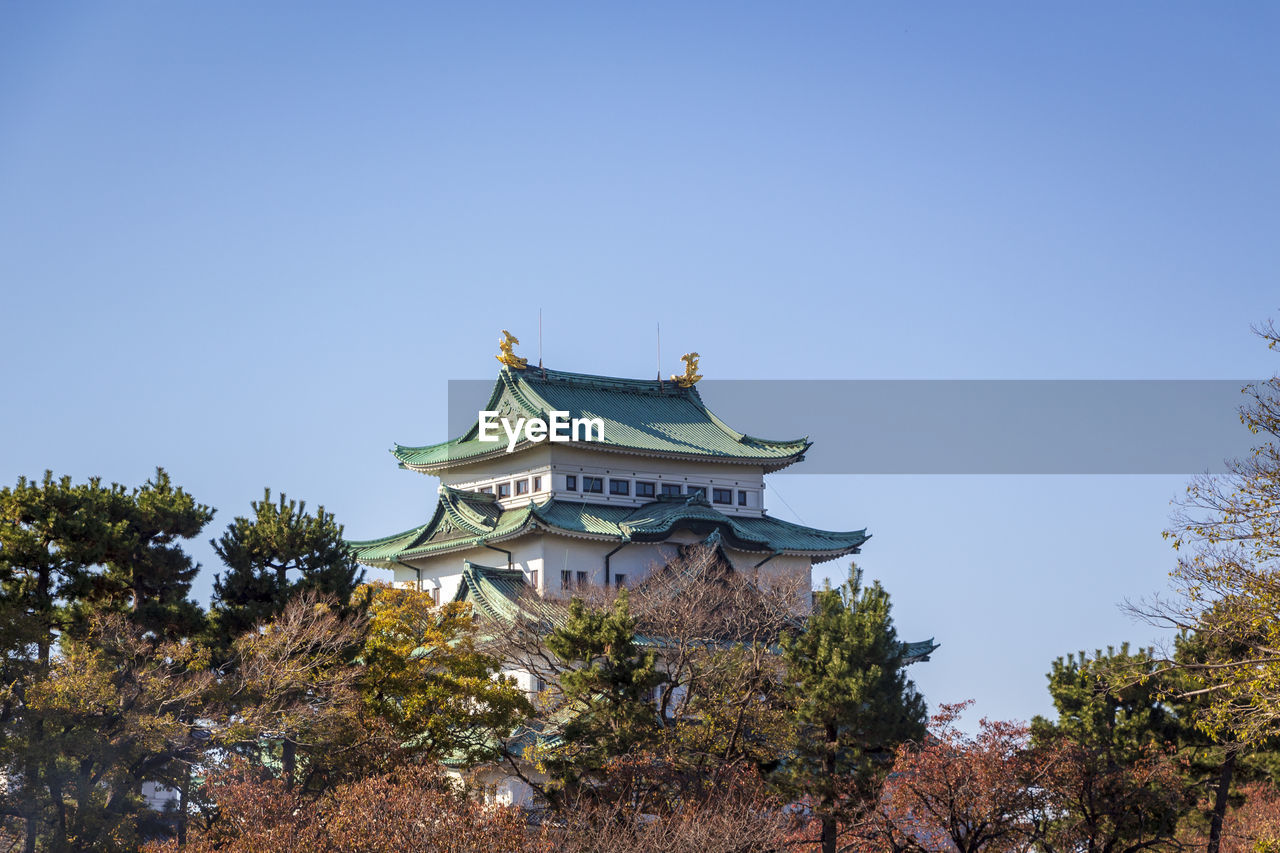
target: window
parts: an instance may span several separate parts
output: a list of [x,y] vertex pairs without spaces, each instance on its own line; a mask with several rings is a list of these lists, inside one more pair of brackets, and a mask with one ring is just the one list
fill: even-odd
[[661,488],[661,492],[664,497],[669,497],[680,496],[682,492],[682,488],[680,484],[668,483],[664,483]]
[[615,574],[615,583],[617,587],[625,587],[627,578],[626,574]]
[[537,476],[533,478],[533,489],[534,493],[542,491],[542,476]]
[[738,506],[744,506],[744,507],[748,505],[748,493],[744,490],[739,490],[737,494],[738,494]]
[[511,482],[506,482],[504,483],[499,483],[497,487],[497,496],[500,498],[505,498],[510,496],[511,492]]
[[427,591],[433,606],[439,606],[440,602],[440,588],[429,588]]
[[724,488],[713,488],[713,502],[719,504],[732,504],[732,490]]
[[705,500],[706,492],[706,488],[701,486],[696,486],[690,485],[687,490],[687,493],[692,496],[702,496]]
[[585,571],[578,571],[576,574],[576,578],[577,586],[584,587],[588,584],[588,573]]
[[493,493],[493,486],[487,486],[479,489],[480,493],[492,495]]
[[635,493],[637,497],[655,497],[655,483],[651,482],[637,481]]
[[538,587],[539,575],[538,570],[532,570],[529,574],[529,585],[536,590]]
[[610,494],[628,496],[630,492],[630,481],[626,480],[610,479]]
[[582,481],[582,493],[603,493],[603,478],[599,477],[583,476]]
[[527,479],[517,480],[515,484],[515,491],[517,495],[527,494],[529,491],[529,480]]
[[570,588],[572,575],[569,570],[561,570],[561,589],[566,590]]
[[566,475],[565,480],[565,488],[569,491],[577,491],[577,479],[576,475]]

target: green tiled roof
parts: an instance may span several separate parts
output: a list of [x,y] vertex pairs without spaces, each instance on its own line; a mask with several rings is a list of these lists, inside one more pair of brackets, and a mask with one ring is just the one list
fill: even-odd
[[750,552],[802,554],[820,562],[856,552],[869,537],[864,530],[836,532],[810,528],[766,516],[729,516],[713,507],[699,494],[673,499],[662,499],[637,507],[588,503],[555,499],[503,511],[491,495],[440,486],[438,508],[428,523],[398,534],[374,540],[348,542],[360,563],[388,569],[416,558],[470,548],[539,530],[624,542],[664,542],[676,529],[688,529],[704,535],[716,531],[728,547]]
[[[673,457],[761,463],[772,472],[800,460],[810,444],[806,438],[778,441],[752,437],[732,429],[706,408],[695,386],[684,390],[672,382],[612,378],[532,368],[521,370],[503,367],[485,408],[513,421],[518,417],[547,419],[551,411],[567,411],[570,418],[600,418],[603,422],[603,440],[584,444],[596,449]],[[478,423],[458,438],[439,444],[417,447],[397,445],[391,450],[403,467],[429,473],[506,454],[506,437],[499,442],[478,441]],[[513,452],[534,447],[533,443],[521,441]]]

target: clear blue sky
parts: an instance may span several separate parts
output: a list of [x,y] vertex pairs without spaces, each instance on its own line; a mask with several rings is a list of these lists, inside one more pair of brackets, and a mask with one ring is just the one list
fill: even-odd
[[[0,254],[6,414],[0,422],[0,483],[46,470],[139,484],[157,464],[218,511],[210,537],[268,486],[334,510],[353,537],[376,537],[420,522],[434,499],[434,481],[395,468],[388,446],[443,440],[446,380],[492,376],[498,330],[512,329],[531,351],[541,306],[549,366],[646,378],[654,373],[654,325],[661,321],[668,372],[683,351],[699,350],[704,374],[720,378],[1227,378],[1271,375],[1277,364],[1248,329],[1276,312],[1280,263],[1280,9],[1270,4],[682,4],[7,3],[0,5]],[[902,634],[938,637],[944,648],[914,674],[931,704],[973,697],[979,714],[1018,718],[1049,709],[1043,677],[1055,655],[1154,635],[1117,612],[1116,601],[1162,588],[1172,557],[1159,535],[1181,477],[787,477],[773,479],[771,512],[827,528],[869,527],[874,536],[860,562],[893,593]],[[194,549],[209,571],[217,561],[203,540]]]

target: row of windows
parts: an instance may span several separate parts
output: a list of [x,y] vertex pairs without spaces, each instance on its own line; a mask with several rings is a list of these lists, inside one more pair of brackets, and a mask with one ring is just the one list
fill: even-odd
[[[686,493],[680,483],[661,483],[661,495],[665,497],[677,497],[683,494],[693,495],[701,493],[705,496],[707,488],[690,484]],[[604,492],[604,478],[584,475],[581,479],[581,492],[585,494],[598,494]],[[609,491],[610,495],[625,496],[630,495],[632,480],[609,478]],[[658,484],[650,481],[634,481],[636,497],[656,497]],[[716,487],[712,489],[712,502],[717,504],[732,505],[734,496],[732,489]],[[579,491],[578,479],[577,475],[566,475],[566,491]],[[737,506],[748,506],[748,492],[744,490],[737,490]]]
[[[585,587],[589,581],[589,576],[587,571],[581,571],[561,570],[561,590],[567,590]],[[621,587],[626,586],[627,574],[613,574],[613,581],[616,586]]]
[[[544,479],[540,476],[535,476],[531,480],[528,478],[500,483],[497,484],[497,498],[511,497],[513,486],[516,496],[529,494],[532,486],[532,492],[537,493],[543,490],[542,483]],[[486,486],[479,489],[482,494],[494,494],[494,486]]]
[[[678,497],[684,494],[692,495],[699,494],[705,495],[707,490],[704,486],[690,485],[686,488],[678,483],[661,483],[636,480],[634,484],[635,497],[653,498],[660,494],[665,497]],[[520,496],[543,491],[543,476],[503,482],[496,484],[496,494],[498,498],[509,498],[513,494]],[[566,490],[579,491],[584,494],[604,494],[605,477],[584,475],[580,478],[576,475],[566,475]],[[608,482],[609,494],[617,496],[631,496],[632,480],[609,478]],[[727,505],[734,504],[734,489],[715,487],[711,489],[713,503]],[[748,490],[737,490],[737,505],[743,507],[748,506]],[[480,493],[495,494],[495,486],[486,486],[479,489]]]

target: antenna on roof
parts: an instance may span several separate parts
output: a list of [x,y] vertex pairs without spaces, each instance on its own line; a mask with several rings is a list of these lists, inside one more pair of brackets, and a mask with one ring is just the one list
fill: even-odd
[[660,388],[665,388],[662,379],[661,354],[661,345],[660,322],[659,320],[656,324],[657,336],[657,379],[660,385]]
[[540,306],[539,311],[539,325],[538,329],[539,335],[539,356],[538,365],[542,373],[542,377],[545,381],[546,377],[545,367],[543,365],[543,351],[542,318],[542,310]]

